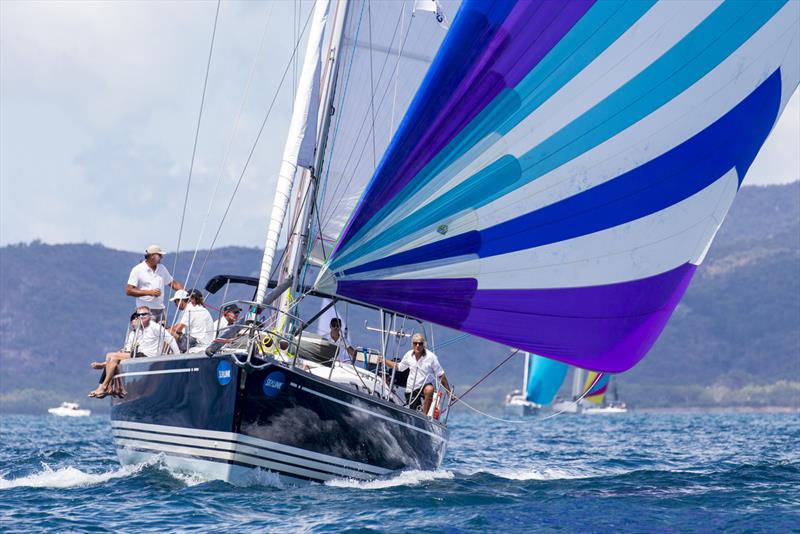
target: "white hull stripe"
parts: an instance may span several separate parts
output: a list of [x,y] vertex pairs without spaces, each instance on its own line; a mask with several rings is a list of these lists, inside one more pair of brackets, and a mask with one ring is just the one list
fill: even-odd
[[142,371],[130,372],[122,373],[115,376],[119,377],[140,376],[144,375],[148,375],[171,374],[182,373],[199,372],[199,368],[181,368],[179,369],[171,369],[148,371]]
[[126,449],[153,451],[169,454],[174,454],[205,459],[210,459],[220,462],[233,462],[243,465],[261,468],[315,480],[327,480],[338,477],[335,473],[322,472],[314,470],[242,454],[223,451],[216,451],[185,446],[181,446],[117,438],[116,442],[119,447]]
[[117,420],[113,420],[112,425],[115,430],[123,429],[140,430],[148,432],[165,433],[195,438],[202,437],[241,443],[287,454],[351,469],[362,472],[367,472],[379,475],[388,474],[390,470],[383,468],[319,453],[237,433],[161,425]]
[[361,407],[356,405],[324,394],[306,387],[293,383],[291,385],[305,392],[311,393],[320,397],[349,407],[369,414],[379,418],[428,435],[440,441],[444,441],[444,438],[434,433],[404,422],[378,413]]
[[345,468],[334,464],[320,462],[297,456],[284,454],[258,447],[227,441],[210,440],[205,438],[193,438],[126,430],[114,430],[114,436],[119,439],[143,441],[148,443],[196,447],[214,451],[225,451],[250,456],[257,458],[310,469],[326,473],[355,478],[373,478],[376,473],[365,473],[364,471]]

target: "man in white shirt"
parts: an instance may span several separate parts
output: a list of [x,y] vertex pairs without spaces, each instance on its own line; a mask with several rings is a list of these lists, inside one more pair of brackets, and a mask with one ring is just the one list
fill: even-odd
[[222,311],[222,315],[215,325],[215,339],[224,336],[228,331],[238,320],[242,309],[234,303],[223,306]]
[[446,390],[450,391],[450,386],[436,355],[425,348],[425,339],[422,334],[418,333],[412,337],[412,350],[408,351],[399,362],[388,360],[383,360],[388,367],[394,367],[401,372],[410,370],[406,384],[406,400],[410,409],[416,409],[422,400],[423,404],[422,414],[427,414],[431,405],[434,389],[434,384],[438,378]]
[[125,346],[121,352],[107,354],[105,365],[99,365],[95,362],[91,366],[96,369],[105,367],[105,379],[97,388],[89,393],[88,397],[103,398],[109,394],[112,381],[118,370],[119,362],[132,356],[146,356],[150,357],[159,356],[170,351],[176,354],[180,351],[172,336],[159,324],[153,320],[149,308],[144,306],[138,308],[132,318],[131,330],[128,335]]
[[126,290],[126,295],[136,297],[136,307],[147,306],[156,322],[162,322],[165,318],[165,311],[163,295],[165,285],[169,285],[174,290],[184,289],[181,283],[173,278],[166,268],[161,263],[165,251],[155,244],[146,248],[144,260],[131,269]]
[[205,350],[214,338],[215,327],[211,315],[203,305],[202,294],[193,290],[191,296],[187,291],[180,289],[175,294],[171,301],[175,302],[182,313],[177,323],[170,328],[169,332],[175,337],[182,352],[200,352]]
[[342,324],[341,319],[335,317],[330,320],[329,326],[330,328],[330,334],[323,336],[323,339],[336,344],[337,346],[336,360],[343,363],[354,363],[356,352],[347,338],[345,333],[342,332]]

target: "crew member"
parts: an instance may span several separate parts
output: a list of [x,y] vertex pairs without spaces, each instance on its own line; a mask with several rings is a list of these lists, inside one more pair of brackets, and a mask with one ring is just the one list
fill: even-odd
[[136,308],[143,306],[148,307],[155,321],[163,323],[165,319],[165,311],[163,295],[165,285],[169,285],[175,291],[183,289],[182,284],[173,278],[166,268],[161,263],[165,251],[156,245],[151,245],[146,249],[143,261],[132,268],[129,277],[126,292],[128,296],[136,297]]
[[322,338],[337,345],[337,349],[336,358],[338,362],[349,363],[355,362],[356,351],[342,331],[342,321],[337,317],[332,317],[329,324],[330,330],[329,334]]
[[191,293],[181,289],[176,292],[171,301],[175,302],[182,313],[177,323],[170,328],[169,332],[175,337],[182,352],[201,352],[210,344],[214,337],[214,325],[212,317],[203,304],[202,294],[197,290],[192,290]]
[[450,386],[436,355],[425,348],[425,339],[422,334],[418,333],[412,337],[412,349],[407,352],[399,362],[388,360],[383,360],[388,367],[394,367],[401,372],[409,370],[409,374],[406,386],[406,401],[410,409],[418,409],[421,401],[423,405],[422,412],[428,415],[434,391],[434,383],[438,377],[446,391],[450,391]]

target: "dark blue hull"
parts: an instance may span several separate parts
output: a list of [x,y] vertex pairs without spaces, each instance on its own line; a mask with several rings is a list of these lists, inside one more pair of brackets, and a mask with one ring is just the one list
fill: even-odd
[[246,373],[226,357],[182,357],[133,359],[124,362],[120,376],[126,393],[124,398],[115,400],[112,407],[112,424],[120,458],[123,463],[137,463],[155,455],[163,455],[164,461],[175,467],[230,481],[250,476],[257,469],[296,479],[322,481],[334,478],[369,479],[403,469],[436,469],[441,463],[446,443],[446,428],[415,412],[349,389],[279,363],[273,363],[261,370]]

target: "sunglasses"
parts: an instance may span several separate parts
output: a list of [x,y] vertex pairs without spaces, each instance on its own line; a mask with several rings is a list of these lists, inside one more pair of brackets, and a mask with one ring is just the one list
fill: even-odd
[[424,345],[424,342],[412,342],[412,345]]
[[135,316],[138,317],[146,317],[152,315],[149,313],[136,313]]

